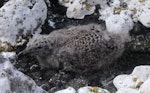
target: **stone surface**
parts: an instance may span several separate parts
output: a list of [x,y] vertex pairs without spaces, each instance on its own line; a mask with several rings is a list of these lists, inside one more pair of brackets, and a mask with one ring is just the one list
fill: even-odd
[[[1,89],[0,93],[49,93],[47,92],[40,87],[36,85],[36,83],[29,77],[25,75],[21,72],[15,69],[11,63],[10,62],[8,58],[12,59],[14,54],[13,52],[13,54],[9,53],[4,53],[4,52],[0,54],[0,91]],[[7,56],[5,59],[6,54]]]
[[124,0],[120,1],[118,0],[114,0],[108,4],[110,4],[110,5],[102,9],[99,9],[100,15],[100,19],[105,20],[103,21],[108,20],[106,19],[114,15],[119,15],[124,14],[130,16],[132,17],[130,18],[132,18],[134,22],[138,22],[139,21],[145,26],[149,28],[150,27],[149,22],[150,24],[150,19],[146,16],[149,16],[150,15],[149,12],[150,10],[149,9],[150,5],[149,7],[150,1],[148,0],[133,0],[135,1],[131,0]]
[[78,89],[78,93],[110,93],[110,92],[104,89],[97,87],[85,86],[87,87],[83,87]]
[[92,5],[87,2],[89,1],[83,0],[69,0],[63,1],[65,0],[59,0],[59,2],[60,4],[65,6],[68,7],[67,10],[66,14],[68,18],[83,19],[85,15],[89,15],[93,13],[94,13],[95,9],[95,6]]
[[143,65],[141,66],[136,66],[131,74],[132,75],[136,76],[138,78],[142,81],[144,82],[145,81],[148,79],[150,79],[150,66],[148,65],[144,65],[146,66]]
[[120,75],[116,77],[115,78],[113,81],[113,83],[118,90],[121,88],[136,88],[137,84],[137,82],[139,82],[138,78],[134,76],[126,75]]
[[70,87],[67,88],[56,92],[54,93],[111,93],[105,89],[103,89],[99,87],[96,87],[86,86],[84,87],[79,88],[76,92],[76,90],[74,88]]
[[150,79],[149,79],[145,81],[141,86],[139,90],[139,93],[149,93],[150,91],[150,87],[149,89],[150,85]]
[[130,88],[123,88],[119,89],[116,93],[138,93],[138,90]]
[[76,93],[76,90],[74,88],[70,87],[66,88],[68,89],[64,89],[53,93]]
[[32,34],[41,32],[41,25],[45,23],[44,22],[47,16],[47,7],[44,1],[45,0],[10,0],[4,4],[0,9],[0,41],[4,44],[0,44],[3,45],[3,46],[8,43],[15,46],[16,42],[21,41],[22,37],[21,38],[22,34],[24,36]]
[[114,80],[114,84],[118,90],[117,93],[148,93],[150,92],[149,88],[150,86],[149,82],[150,82],[149,74],[150,76],[150,66],[148,65],[141,65],[143,66],[138,66],[134,68],[133,72],[129,75],[121,75],[117,76]]

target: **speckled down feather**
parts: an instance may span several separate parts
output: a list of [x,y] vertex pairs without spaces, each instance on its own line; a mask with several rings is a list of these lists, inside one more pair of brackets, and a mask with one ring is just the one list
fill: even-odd
[[67,29],[64,29],[56,30],[52,32],[48,35],[36,35],[31,39],[27,45],[27,48],[21,53],[28,53],[32,55],[36,56],[42,68],[51,68],[55,69],[62,68],[66,70],[70,70],[78,72],[84,72],[101,69],[113,62],[113,60],[114,60],[120,56],[124,50],[124,43],[129,40],[127,39],[129,38],[128,34],[117,33],[109,32],[101,27],[100,25],[96,24],[88,24],[90,25],[77,26],[71,27]]

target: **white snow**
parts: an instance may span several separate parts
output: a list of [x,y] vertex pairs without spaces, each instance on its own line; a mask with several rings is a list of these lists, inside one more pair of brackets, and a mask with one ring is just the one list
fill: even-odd
[[44,1],[45,0],[9,0],[7,3],[0,8],[0,41],[10,43],[11,45],[15,45],[17,40],[21,38],[21,35],[25,35],[29,33],[34,34],[32,33],[37,33],[41,32],[41,26],[44,22],[47,16],[47,7]]

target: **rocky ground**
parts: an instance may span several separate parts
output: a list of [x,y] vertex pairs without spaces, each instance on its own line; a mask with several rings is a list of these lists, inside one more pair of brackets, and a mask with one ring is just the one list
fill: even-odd
[[[101,71],[89,73],[88,78],[84,78],[88,76],[81,76],[72,72],[66,72],[61,70],[49,70],[47,69],[41,70],[37,61],[34,57],[27,55],[17,59],[17,60],[13,63],[16,68],[20,71],[34,79],[36,83],[44,89],[52,93],[57,90],[59,90],[68,87],[66,86],[71,86],[76,89],[80,87],[87,86],[85,85],[97,86],[108,89],[108,90],[112,92],[116,91],[116,90],[112,83],[113,78],[120,74],[131,73],[134,67],[138,65],[150,64],[150,29],[149,29],[145,27],[141,24],[137,22],[134,28],[130,33],[131,39],[131,41],[126,43],[126,49],[121,57],[117,60],[116,60],[115,64],[111,64],[110,66],[105,69]],[[82,20],[68,19],[65,15],[66,8],[62,6],[58,5],[58,4],[57,0],[50,0],[51,2],[51,9],[49,6],[48,15],[47,13],[48,16],[45,23],[42,28],[42,30],[43,30],[41,34],[48,34],[56,29],[60,29],[64,28],[68,26],[75,25],[93,23],[99,23],[104,24],[104,22],[102,21],[97,20],[99,16],[98,17],[98,12],[96,9],[96,13],[92,15],[88,16],[87,16]],[[26,44],[23,45],[16,48],[17,53],[18,53],[23,50],[26,46]],[[50,20],[54,22],[55,22],[55,28],[51,27],[48,22]],[[0,6],[2,6],[2,5],[5,0],[1,0],[0,2]]]

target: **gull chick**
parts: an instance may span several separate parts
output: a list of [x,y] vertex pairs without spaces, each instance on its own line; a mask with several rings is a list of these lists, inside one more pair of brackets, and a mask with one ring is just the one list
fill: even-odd
[[27,54],[35,56],[39,62],[41,68],[48,68],[57,69],[62,68],[65,70],[70,71],[80,72],[78,73],[96,70],[98,70],[107,66],[120,56],[124,50],[124,46],[125,44],[129,39],[129,33],[127,32],[123,32],[119,31],[113,32],[108,31],[105,29],[99,24],[87,24],[89,25],[75,26],[71,27],[67,29],[64,29],[56,30],[52,32],[48,35],[41,35],[39,34],[34,36],[29,41],[25,50],[20,53],[21,55],[23,54]]

